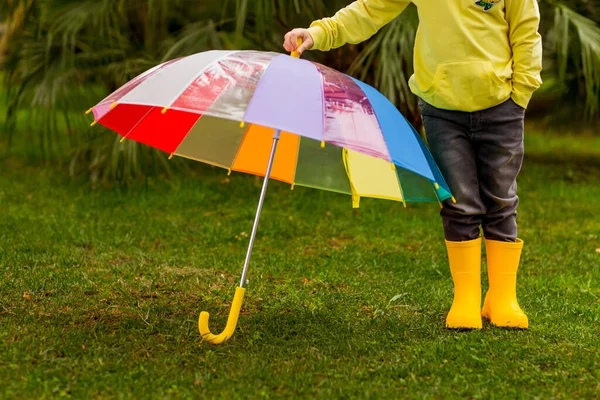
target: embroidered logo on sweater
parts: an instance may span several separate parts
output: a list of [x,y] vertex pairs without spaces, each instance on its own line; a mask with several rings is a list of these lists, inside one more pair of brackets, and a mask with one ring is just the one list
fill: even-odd
[[480,0],[478,1],[474,4],[483,8],[483,11],[489,11],[493,6],[501,1],[502,0]]

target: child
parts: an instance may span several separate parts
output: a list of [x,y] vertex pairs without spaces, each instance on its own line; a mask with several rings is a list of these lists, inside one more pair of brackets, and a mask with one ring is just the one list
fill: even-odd
[[[454,283],[454,299],[446,320],[447,328],[478,329],[482,328],[482,316],[500,327],[528,328],[528,319],[518,305],[516,294],[516,277],[523,241],[517,238],[516,210],[518,203],[516,179],[523,161],[524,113],[532,94],[541,84],[541,39],[538,33],[539,15],[537,0],[412,0],[418,10],[420,22],[415,44],[414,65],[415,73],[409,80],[410,88],[418,97],[427,137],[431,150],[458,203],[446,202],[441,212],[451,272]],[[403,11],[412,2],[407,0],[357,0],[332,17],[316,21],[307,29],[294,29],[286,35],[284,46],[287,51],[315,49],[325,51],[350,43],[356,44],[369,38]],[[481,310],[481,284],[480,279],[481,247],[480,224],[485,238],[490,286]],[[296,46],[298,37],[303,39],[302,45]]]

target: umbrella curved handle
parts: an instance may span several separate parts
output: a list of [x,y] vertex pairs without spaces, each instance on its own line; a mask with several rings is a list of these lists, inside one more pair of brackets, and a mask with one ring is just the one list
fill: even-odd
[[212,344],[220,344],[232,337],[236,327],[244,296],[245,289],[241,287],[237,287],[224,331],[220,335],[215,335],[211,333],[208,325],[209,313],[204,311],[200,313],[198,324],[199,331],[204,340]]
[[[290,53],[291,57],[296,58],[300,58],[300,54],[295,50]],[[300,37],[298,37],[297,40],[297,46],[298,46],[302,45],[303,41],[304,40]]]

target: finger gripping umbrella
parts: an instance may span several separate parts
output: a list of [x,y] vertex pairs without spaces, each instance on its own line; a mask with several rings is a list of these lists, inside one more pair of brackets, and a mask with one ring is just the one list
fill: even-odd
[[136,77],[87,112],[93,112],[94,121],[115,131],[122,136],[121,141],[129,139],[157,148],[169,154],[192,159],[227,169],[265,177],[239,286],[236,291],[225,330],[220,335],[213,335],[208,328],[209,314],[202,311],[199,320],[199,330],[204,340],[218,345],[231,337],[235,329],[244,296],[246,277],[269,179],[274,179],[290,184],[322,189],[351,195],[353,207],[359,207],[361,196],[405,202],[454,200],[446,183],[427,148],[414,129],[382,94],[367,84],[320,64],[282,54],[256,51],[209,51],[166,62]]

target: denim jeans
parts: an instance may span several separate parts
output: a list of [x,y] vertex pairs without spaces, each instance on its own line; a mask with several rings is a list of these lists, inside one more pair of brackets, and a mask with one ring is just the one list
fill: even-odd
[[480,225],[487,239],[509,242],[515,242],[517,237],[517,226],[516,219],[518,202],[516,178],[522,166],[524,151],[524,120],[525,110],[510,99],[500,105],[477,112],[467,112],[443,110],[421,101],[420,106],[430,150],[455,197],[456,203],[446,200],[441,211],[445,236],[448,241],[462,241],[473,240],[480,236]]

